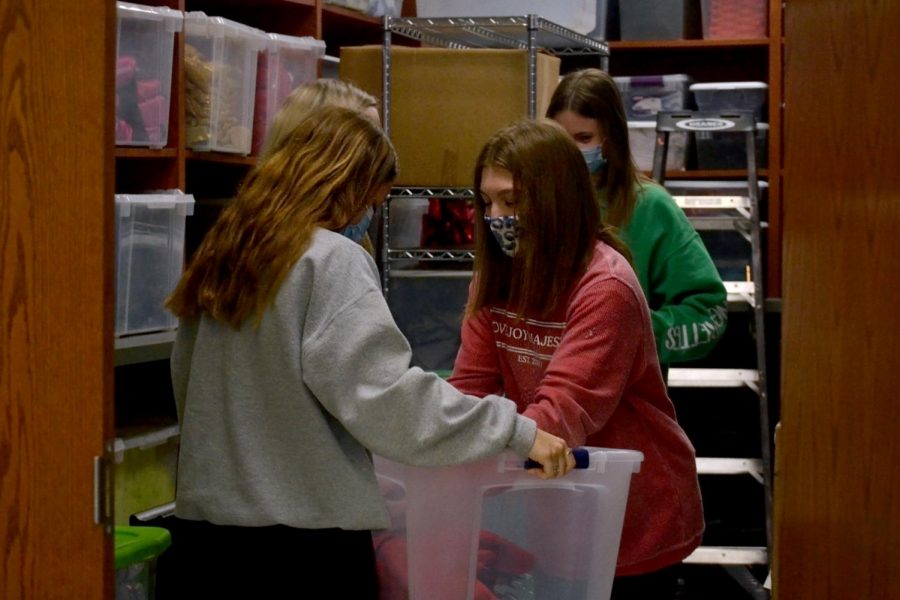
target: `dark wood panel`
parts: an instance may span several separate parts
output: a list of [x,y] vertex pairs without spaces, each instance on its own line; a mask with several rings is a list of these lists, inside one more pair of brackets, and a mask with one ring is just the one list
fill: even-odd
[[112,434],[113,202],[113,71],[115,47],[115,3],[104,0],[88,0],[76,3],[53,3],[36,0],[9,0],[0,4],[0,149],[0,251],[0,527],[0,598],[112,598],[112,540],[93,520],[93,457],[103,455],[103,441]]
[[784,263],[782,424],[777,446],[779,471],[776,490],[777,596],[786,600],[900,597],[900,468],[898,400],[900,393],[900,313],[896,301],[900,272],[900,170],[896,165],[900,116],[896,101],[896,80],[900,65],[895,33],[900,26],[900,3],[892,1],[794,0],[787,4],[785,24]]

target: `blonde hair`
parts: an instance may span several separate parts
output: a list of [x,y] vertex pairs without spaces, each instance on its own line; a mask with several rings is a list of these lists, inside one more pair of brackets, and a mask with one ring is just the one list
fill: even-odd
[[325,106],[338,106],[361,112],[371,108],[377,108],[376,98],[350,83],[341,80],[324,78],[300,86],[293,90],[275,115],[260,152],[259,160],[264,160],[276,149],[282,145],[290,132],[313,112]]
[[369,206],[378,189],[396,178],[397,160],[393,146],[379,126],[358,111],[329,105],[312,113],[285,136],[283,142],[253,168],[238,195],[207,233],[166,305],[179,318],[197,318],[203,313],[236,329],[252,314],[257,325],[265,310],[274,299],[282,282],[309,245],[316,227],[338,231]]

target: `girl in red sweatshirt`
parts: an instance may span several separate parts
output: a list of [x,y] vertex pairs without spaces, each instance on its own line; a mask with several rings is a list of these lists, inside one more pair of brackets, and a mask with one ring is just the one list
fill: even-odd
[[576,145],[561,127],[548,120],[520,122],[496,133],[481,150],[475,172],[476,258],[459,351],[450,382],[465,393],[474,395],[503,394],[517,403],[520,412],[535,420],[539,427],[565,439],[568,444],[640,450],[644,455],[641,471],[632,478],[612,598],[633,597],[624,591],[639,584],[634,597],[650,598],[676,586],[673,572],[664,568],[678,563],[700,544],[704,525],[693,447],[678,423],[661,374],[648,306],[623,243],[603,223],[586,162]]

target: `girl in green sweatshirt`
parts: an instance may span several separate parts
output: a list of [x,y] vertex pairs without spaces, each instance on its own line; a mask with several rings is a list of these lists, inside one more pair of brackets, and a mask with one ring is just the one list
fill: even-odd
[[555,91],[547,111],[547,116],[559,122],[575,140],[589,166],[607,222],[618,227],[633,256],[633,265],[650,308],[654,334],[661,365],[665,371],[669,364],[702,358],[708,354],[724,332],[727,320],[726,291],[715,266],[697,232],[666,190],[646,177],[636,168],[630,152],[626,116],[619,92],[611,76],[595,68],[572,72],[564,77]]

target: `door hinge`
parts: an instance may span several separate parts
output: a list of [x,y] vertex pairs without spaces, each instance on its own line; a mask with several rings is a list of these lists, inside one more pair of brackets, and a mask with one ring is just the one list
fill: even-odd
[[114,527],[114,511],[113,507],[114,489],[113,473],[114,463],[113,441],[106,441],[104,448],[104,456],[94,456],[93,467],[94,495],[93,510],[93,519],[95,524],[102,525],[107,533],[112,534]]

